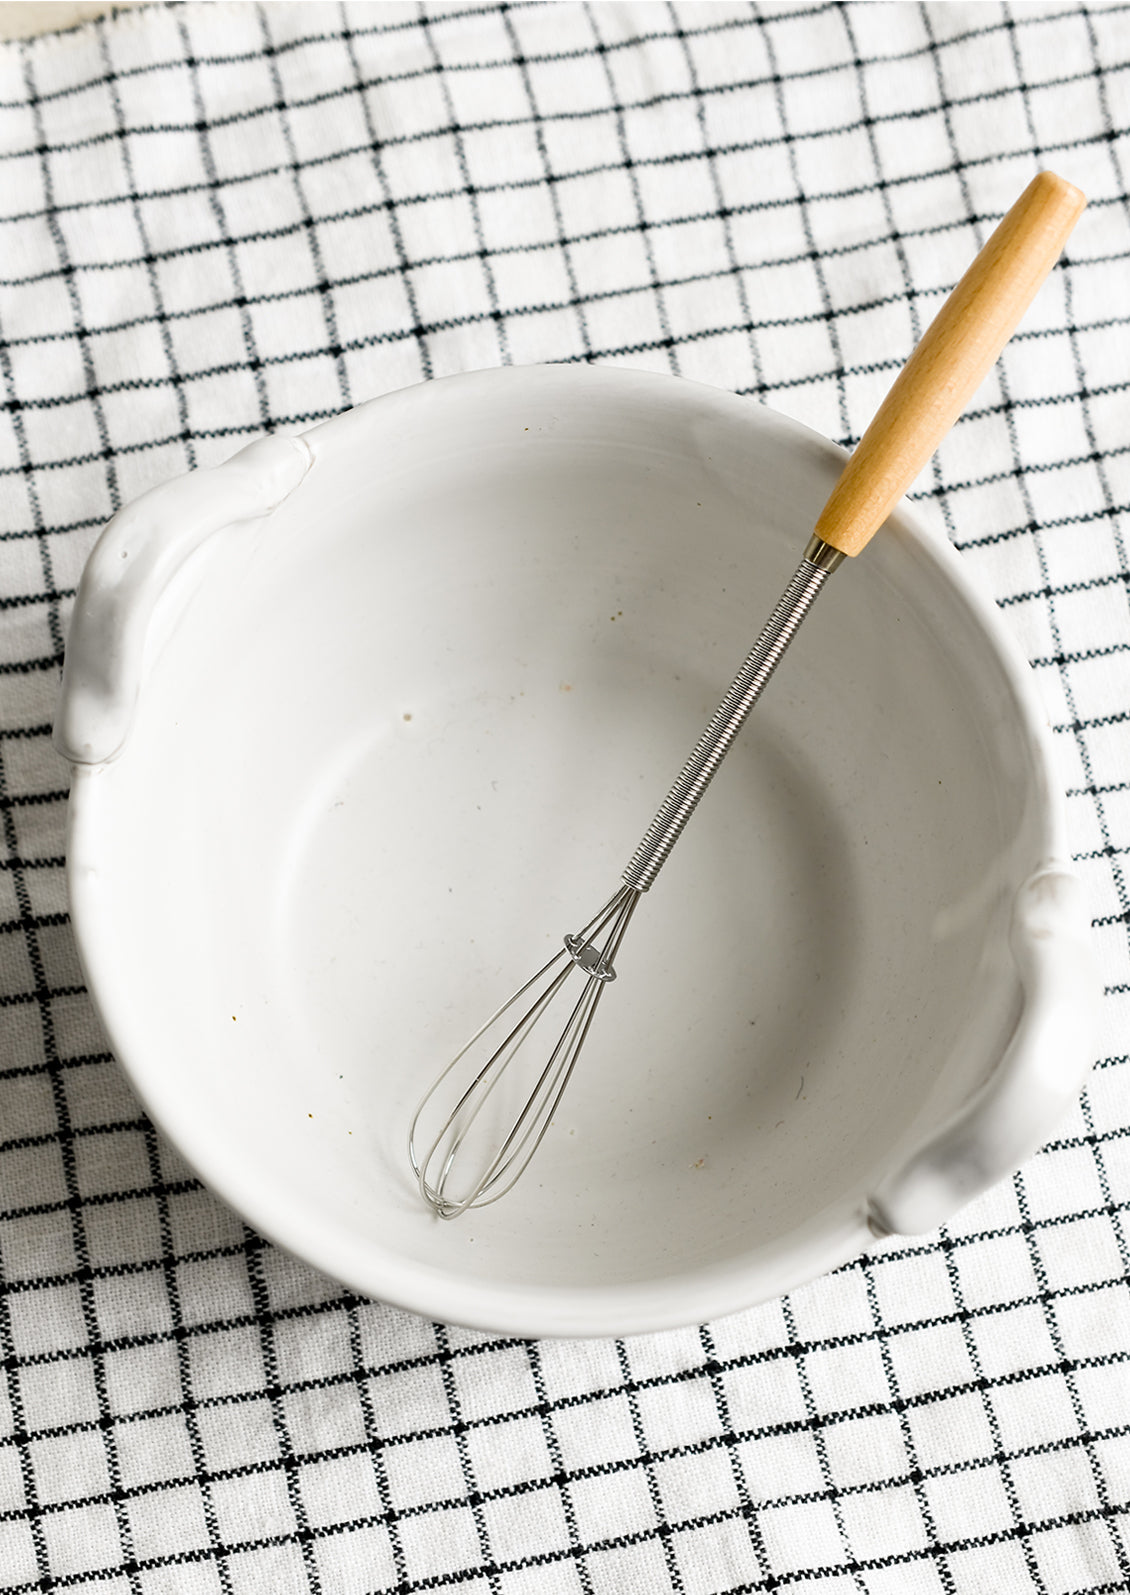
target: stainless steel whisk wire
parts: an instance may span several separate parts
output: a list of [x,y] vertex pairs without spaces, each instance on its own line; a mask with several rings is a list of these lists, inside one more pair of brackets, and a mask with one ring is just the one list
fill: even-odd
[[[409,1157],[423,1198],[441,1218],[453,1218],[468,1209],[497,1201],[513,1187],[545,1137],[572,1074],[605,987],[616,978],[615,959],[633,913],[643,893],[650,888],[824,584],[845,556],[814,534],[796,571],[621,875],[621,886],[582,930],[566,936],[561,950],[519,989],[475,1033],[431,1086],[416,1110],[409,1132]],[[459,1154],[518,1048],[559,994],[576,967],[586,978],[549,1058],[508,1129],[503,1131],[476,1178],[457,1196],[448,1189]],[[487,1034],[531,992],[537,993],[472,1074],[471,1080],[424,1151],[416,1147],[421,1115],[448,1077]]]

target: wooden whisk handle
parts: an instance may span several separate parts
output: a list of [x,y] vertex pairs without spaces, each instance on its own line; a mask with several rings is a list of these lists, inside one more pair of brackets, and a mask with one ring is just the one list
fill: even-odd
[[815,525],[819,538],[851,557],[864,547],[923,468],[991,368],[1059,256],[1087,201],[1077,188],[1049,171],[1036,176],[1004,217],[931,323],[857,446]]

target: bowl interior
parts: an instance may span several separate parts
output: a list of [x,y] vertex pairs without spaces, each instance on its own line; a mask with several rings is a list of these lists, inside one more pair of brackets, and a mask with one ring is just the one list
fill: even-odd
[[85,777],[76,804],[76,848],[98,864],[75,917],[113,1043],[155,1115],[209,1181],[270,1236],[364,1290],[437,1315],[533,1333],[689,1321],[772,1294],[861,1244],[867,1193],[920,1133],[966,1099],[1004,1046],[1019,1000],[1005,945],[1011,896],[1047,847],[1039,768],[1014,674],[948,562],[902,518],[833,578],[651,893],[642,901],[562,1112],[520,1187],[500,1204],[444,1225],[423,1209],[406,1163],[406,1122],[425,1084],[489,1012],[601,904],[791,574],[842,457],[820,439],[732,397],[663,379],[557,368],[439,382],[364,406],[312,433],[317,464],[293,497],[267,521],[231,527],[205,547],[168,592],[155,626],[135,728],[120,760]]

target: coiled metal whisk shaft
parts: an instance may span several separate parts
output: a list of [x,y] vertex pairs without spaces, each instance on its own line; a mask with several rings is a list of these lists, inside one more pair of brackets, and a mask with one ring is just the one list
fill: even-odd
[[[544,1138],[569,1082],[605,987],[616,978],[615,959],[640,896],[650,888],[831,571],[844,559],[843,554],[814,535],[791,581],[634,852],[615,893],[585,926],[564,938],[563,948],[511,997],[463,1047],[421,1100],[410,1127],[409,1154],[422,1196],[440,1217],[449,1219],[502,1198],[519,1179]],[[494,1092],[517,1052],[554,1009],[560,1010],[558,1040],[519,1109],[509,1117]],[[462,1065],[468,1081],[451,1110],[419,1140],[428,1109],[453,1072]]]

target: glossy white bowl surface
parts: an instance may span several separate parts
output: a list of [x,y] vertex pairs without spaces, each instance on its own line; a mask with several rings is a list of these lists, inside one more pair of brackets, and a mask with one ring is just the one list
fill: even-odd
[[[139,577],[155,602],[123,750],[76,765],[69,855],[74,915],[85,965],[114,1047],[151,1112],[204,1178],[267,1236],[363,1292],[442,1319],[518,1334],[617,1334],[697,1321],[770,1297],[852,1256],[901,1211],[934,1223],[1050,1133],[1041,1096],[1018,1151],[995,1131],[947,1152],[945,1136],[992,1087],[1027,1002],[1016,959],[1016,901],[1033,875],[1061,881],[1064,845],[1040,714],[1025,665],[951,553],[903,512],[832,579],[687,832],[638,914],[562,1114],[523,1182],[506,1201],[447,1225],[421,1205],[405,1157],[406,1120],[426,1081],[488,1012],[609,894],[645,826],[794,568],[844,456],[833,445],[751,403],[689,383],[624,371],[562,367],[482,372],[387,395],[305,435],[314,463],[271,513],[217,529],[174,573]],[[216,472],[185,511],[174,483],[141,534],[175,541],[187,520],[237,515]],[[1036,1038],[1037,1068],[1053,1075],[1043,1097],[1068,1100],[1089,1057],[1052,1066]],[[1052,1002],[1057,1024],[1086,1019],[1085,975]],[[1057,886],[1047,941],[1067,941]]]

